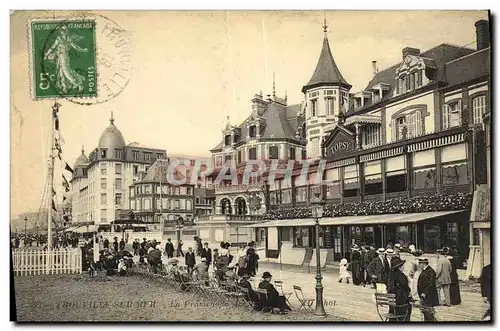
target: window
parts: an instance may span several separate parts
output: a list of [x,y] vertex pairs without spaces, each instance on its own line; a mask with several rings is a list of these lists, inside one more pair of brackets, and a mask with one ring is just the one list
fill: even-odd
[[425,233],[424,240],[424,252],[428,253],[431,252],[436,252],[436,250],[441,248],[442,246],[440,238],[440,227],[439,225],[431,224],[425,224],[424,227],[424,232],[422,233]]
[[368,146],[372,145],[376,145],[379,143],[380,131],[380,126],[376,124],[366,125],[364,132],[365,134],[365,145]]
[[314,117],[317,115],[317,100],[315,99],[310,101],[311,105],[311,116]]
[[256,160],[257,158],[257,151],[256,147],[252,147],[248,149],[248,155],[249,153],[248,159],[251,160]]
[[116,193],[115,196],[115,205],[120,206],[122,205],[122,194],[120,193]]
[[415,77],[412,72],[412,74],[410,74],[409,79],[409,90],[414,90],[415,88]]
[[251,138],[255,138],[256,136],[256,127],[257,126],[253,125],[249,127],[249,137]]
[[150,161],[151,159],[151,154],[153,153],[144,153],[144,160],[146,161]]
[[144,185],[144,193],[147,194],[151,194],[151,185]]
[[237,163],[241,163],[242,161],[242,152],[241,150],[237,152]]
[[302,160],[306,160],[307,158],[307,153],[306,149],[302,149],[301,154],[301,158]]
[[122,150],[120,149],[115,149],[115,158],[120,159],[122,158],[123,154],[122,155]]
[[294,160],[295,160],[296,155],[296,151],[295,147],[290,147],[289,154],[289,159]]
[[232,155],[230,154],[226,155],[224,157],[224,162],[226,163],[231,162],[232,158]]
[[132,151],[133,160],[139,160],[139,151]]
[[401,117],[396,120],[397,140],[406,139],[407,128],[406,125],[406,117]]
[[365,182],[364,191],[365,195],[382,194],[382,186],[381,167],[381,163],[380,159],[375,161],[371,161],[365,162],[364,167]]
[[101,221],[102,221],[106,222],[107,220],[107,209],[101,209],[100,213],[101,215]]
[[225,135],[224,141],[226,146],[232,145],[231,144],[231,135]]
[[294,227],[294,239],[294,243],[293,241],[294,247],[309,247],[309,228],[307,227]]
[[343,196],[346,197],[356,197],[358,194],[359,183],[358,174],[358,165],[350,165],[352,166],[347,166],[343,168],[344,174],[344,187]]
[[186,209],[188,210],[192,210],[192,200],[186,200]]
[[466,161],[460,161],[452,163],[446,164],[442,166],[442,178],[443,186],[451,186],[468,184],[469,182],[467,165]]
[[328,115],[333,115],[334,113],[334,106],[335,98],[333,97],[327,97],[329,98],[325,98],[325,107],[326,105],[325,113]]
[[121,174],[122,172],[122,164],[115,164],[115,174]]
[[106,158],[107,156],[107,149],[101,149],[101,158]]
[[107,194],[105,193],[101,193],[101,203],[102,205],[106,205],[107,203]]
[[386,165],[386,193],[405,191],[407,186],[406,183],[406,160],[404,155],[385,159]]
[[116,178],[115,181],[115,189],[120,190],[122,189],[122,179],[120,178]]
[[101,189],[105,190],[107,187],[107,181],[106,183],[107,179],[105,178],[101,178]]
[[402,247],[407,247],[412,241],[411,239],[410,226],[406,225],[401,225],[403,226],[396,226],[396,242],[393,244],[397,243],[401,244]]
[[310,148],[312,155],[317,156],[319,155],[319,145],[320,141],[318,137],[310,139],[311,149]]
[[217,167],[221,167],[222,165],[222,156],[217,156],[216,159],[216,165]]
[[137,165],[133,165],[133,174],[135,177],[138,173],[138,166]]
[[442,121],[443,129],[448,129],[454,127],[460,126],[461,124],[461,100],[460,100],[453,102],[443,105],[443,111],[442,115],[443,115]]
[[269,154],[269,159],[278,159],[279,157],[279,150],[278,146],[269,146],[268,152]]
[[157,153],[157,159],[162,159],[163,155],[162,153]]
[[101,175],[105,175],[103,176],[107,175],[107,164],[104,162],[103,164],[102,162],[100,166],[101,170]]
[[151,208],[151,199],[143,199],[144,201],[144,209],[146,210],[150,210]]
[[484,95],[476,97],[472,100],[473,116],[473,123],[475,124],[479,124],[483,122],[483,116],[485,112],[486,108],[486,97],[487,96]]

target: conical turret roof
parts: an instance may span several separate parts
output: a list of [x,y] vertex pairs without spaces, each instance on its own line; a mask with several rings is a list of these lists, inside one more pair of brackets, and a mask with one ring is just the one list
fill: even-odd
[[317,65],[312,77],[306,85],[302,88],[302,92],[304,92],[308,89],[314,87],[324,85],[340,85],[345,87],[349,89],[352,86],[345,80],[335,62],[332,55],[327,37],[325,36],[323,41],[323,45]]

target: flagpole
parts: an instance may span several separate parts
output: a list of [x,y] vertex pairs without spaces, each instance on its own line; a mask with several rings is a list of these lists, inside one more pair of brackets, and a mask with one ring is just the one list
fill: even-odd
[[52,109],[51,115],[50,128],[50,142],[49,165],[49,176],[48,180],[49,184],[49,192],[48,211],[48,226],[47,241],[48,249],[51,250],[52,248],[52,211],[53,195],[54,187],[53,183],[54,171],[54,156],[53,152],[54,148],[54,122],[56,118],[55,115],[58,115],[54,112],[58,109],[57,100]]

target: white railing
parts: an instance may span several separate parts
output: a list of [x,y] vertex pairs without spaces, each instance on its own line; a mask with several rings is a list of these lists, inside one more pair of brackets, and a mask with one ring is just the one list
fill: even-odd
[[25,275],[59,274],[82,274],[82,253],[80,249],[70,248],[72,249],[57,249],[53,250],[29,249],[18,249],[12,250],[13,264],[14,273],[16,276]]

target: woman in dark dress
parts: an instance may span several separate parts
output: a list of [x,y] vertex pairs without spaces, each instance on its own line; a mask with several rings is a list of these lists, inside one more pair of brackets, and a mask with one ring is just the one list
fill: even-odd
[[461,299],[459,283],[458,275],[457,270],[457,259],[456,259],[451,256],[447,256],[447,257],[450,261],[452,268],[452,270],[450,276],[451,280],[450,291],[450,301],[451,305],[458,305],[461,303]]
[[359,285],[361,284],[363,279],[362,274],[362,267],[363,265],[362,256],[357,245],[352,246],[352,253],[351,257],[350,270],[352,272],[352,276],[353,284],[355,285]]
[[[387,292],[395,294],[396,304],[396,309],[390,309],[390,313],[395,313],[396,315],[401,316],[397,321],[410,321],[412,307],[410,303],[412,301],[411,296],[411,292],[408,281],[407,276],[403,273],[405,260],[402,260],[398,257],[394,257],[391,262],[392,262],[391,269],[392,269],[391,276],[388,282]],[[396,319],[391,319],[392,322]]]

